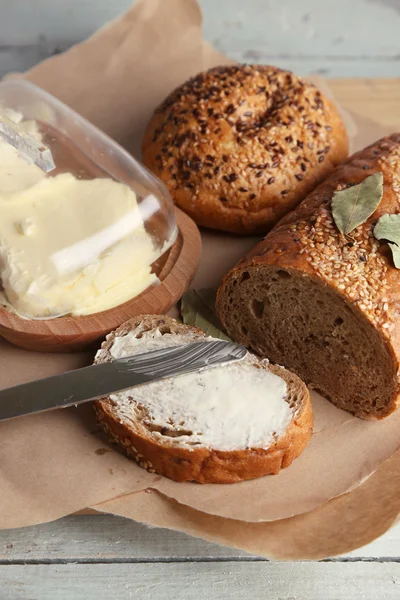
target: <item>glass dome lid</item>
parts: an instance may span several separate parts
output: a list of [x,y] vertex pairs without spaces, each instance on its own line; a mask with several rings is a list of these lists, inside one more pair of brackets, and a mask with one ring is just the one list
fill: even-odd
[[92,314],[115,307],[135,297],[149,287],[158,284],[156,261],[175,243],[177,231],[172,200],[164,184],[115,142],[82,117],[53,97],[31,83],[18,80],[9,80],[0,84],[0,304],[26,319],[48,319],[67,315],[78,316]]

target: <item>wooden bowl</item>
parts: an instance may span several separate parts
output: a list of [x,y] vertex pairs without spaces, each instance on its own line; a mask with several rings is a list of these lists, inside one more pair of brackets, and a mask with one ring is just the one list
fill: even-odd
[[128,319],[141,314],[164,314],[180,299],[187,289],[197,269],[201,251],[201,240],[199,230],[193,221],[176,207],[175,211],[178,230],[178,237],[173,246],[154,265],[161,283],[157,286],[150,287],[128,302],[108,310],[91,315],[75,317],[63,317],[46,320],[33,320],[23,319],[0,306],[0,335],[13,344],[24,349],[45,352],[62,352],[83,350],[91,346]]

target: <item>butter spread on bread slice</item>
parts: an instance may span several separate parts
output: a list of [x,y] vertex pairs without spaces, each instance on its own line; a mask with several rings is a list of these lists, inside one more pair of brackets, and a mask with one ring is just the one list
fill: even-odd
[[[117,394],[96,402],[95,407],[100,421],[106,431],[140,466],[179,481],[191,480],[201,482],[229,483],[253,478],[278,471],[287,466],[303,451],[312,434],[312,413],[308,390],[298,378],[279,367],[271,367],[267,361],[248,354],[242,362],[151,383]],[[96,357],[97,362],[105,361],[165,347],[210,339],[196,328],[180,324],[168,317],[146,316],[131,320],[109,336]]]

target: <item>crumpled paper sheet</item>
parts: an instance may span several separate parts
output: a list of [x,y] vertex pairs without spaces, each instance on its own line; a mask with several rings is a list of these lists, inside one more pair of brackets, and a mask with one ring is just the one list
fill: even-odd
[[[308,513],[337,496],[355,488],[378,468],[381,462],[391,456],[400,446],[398,432],[400,413],[378,423],[361,421],[339,410],[315,394],[314,400],[316,427],[312,442],[303,455],[289,468],[277,476],[230,486],[179,484],[143,471],[104,442],[96,429],[90,406],[53,412],[0,424],[0,527],[15,527],[51,520],[88,506],[97,505],[118,496],[118,511],[129,511],[133,498],[143,497],[144,492],[130,494],[150,487],[175,500],[172,505],[214,514],[221,517],[252,522],[259,527],[258,521],[290,520],[293,515]],[[25,76],[59,97],[134,152],[138,149],[144,127],[153,109],[172,88],[199,70],[223,60],[209,45],[204,46],[201,35],[201,17],[195,0],[141,0],[124,16],[108,25],[86,42],[34,68]],[[87,355],[40,355],[19,350],[2,341],[0,345],[0,386],[4,387],[83,365],[91,358]],[[198,287],[218,285],[221,277],[255,242],[255,238],[240,238],[208,232],[203,234],[204,250],[202,262],[194,284]],[[359,148],[385,133],[379,125],[363,120],[353,143]],[[155,505],[153,518],[157,521],[158,510]],[[146,498],[162,496],[146,494]]]
[[97,511],[126,517],[148,525],[172,529],[222,545],[234,547],[256,555],[278,560],[317,560],[340,555],[364,546],[383,534],[397,522],[400,511],[400,451],[382,464],[376,472],[353,491],[333,499],[312,511],[289,518],[271,522],[253,523],[219,517],[201,512],[165,497],[160,493],[147,490],[113,500],[94,507]]

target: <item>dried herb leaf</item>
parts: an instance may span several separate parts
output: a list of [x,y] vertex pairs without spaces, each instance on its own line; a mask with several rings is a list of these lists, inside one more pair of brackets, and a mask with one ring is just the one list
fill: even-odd
[[347,235],[357,227],[366,221],[374,212],[378,206],[382,198],[383,192],[383,173],[377,172],[363,180],[360,184],[335,192],[332,201],[332,215],[336,225],[341,233]]
[[374,229],[374,235],[377,240],[386,240],[391,248],[394,264],[398,270],[400,267],[400,214],[386,214],[379,219]]
[[380,218],[375,226],[374,230],[374,234],[375,238],[379,240],[383,239],[396,244],[400,244],[400,214],[385,214]]
[[389,242],[388,244],[391,249],[392,253],[393,261],[396,268],[396,269],[400,269],[400,248],[397,244]]
[[232,341],[222,330],[215,313],[215,306],[216,292],[212,289],[203,289],[199,290],[189,290],[183,297],[181,301],[181,311],[183,322],[188,325],[192,325],[198,327],[203,330],[206,335],[223,340]]

